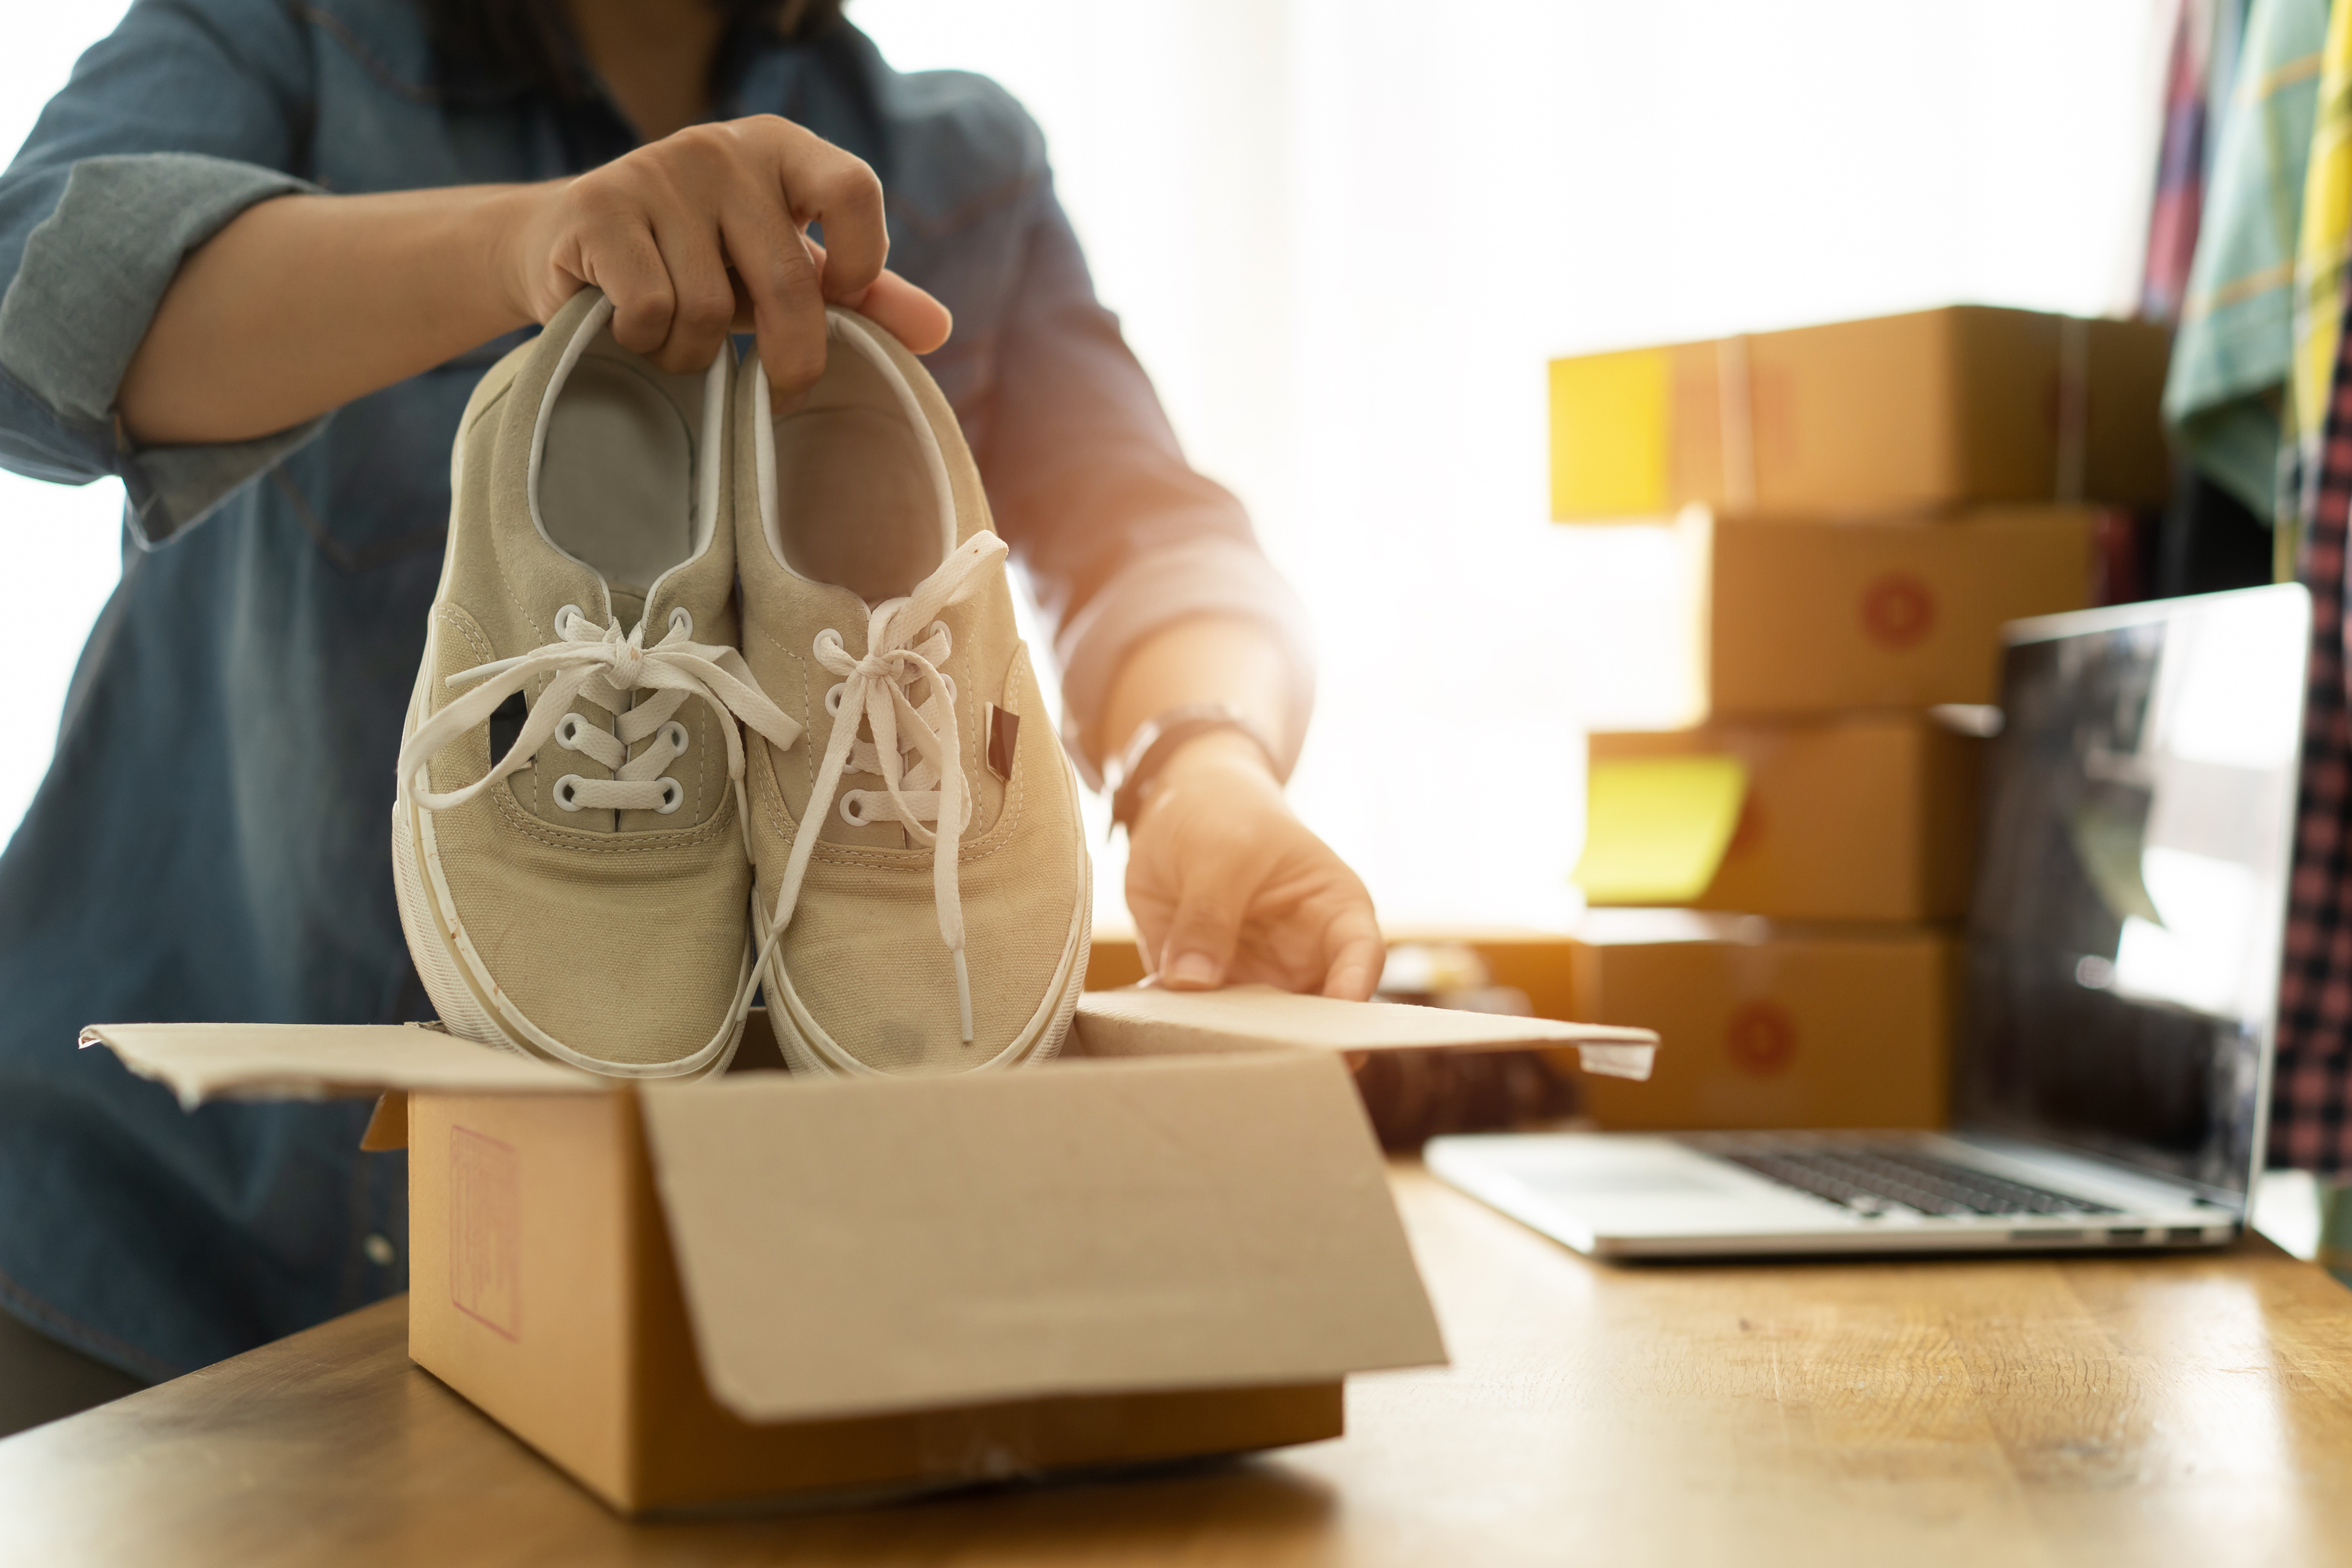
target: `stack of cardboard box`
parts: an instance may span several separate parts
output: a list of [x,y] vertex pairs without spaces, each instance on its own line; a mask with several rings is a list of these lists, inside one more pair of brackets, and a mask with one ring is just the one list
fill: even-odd
[[1592,903],[1683,908],[1595,909],[1568,954],[1572,1016],[1657,1027],[1678,1049],[1638,1098],[1591,1085],[1588,1109],[1609,1127],[1927,1126],[1943,1121],[1958,942],[1973,864],[1979,751],[1968,710],[1997,700],[2000,626],[2008,620],[2084,606],[2118,510],[2160,503],[2168,473],[2157,411],[2168,345],[2161,328],[1979,308],[1961,308],[1744,338],[1557,361],[1551,374],[1554,514],[1564,521],[1675,518],[1703,560],[1701,723],[1681,732],[1592,737],[1589,847],[1578,874]]

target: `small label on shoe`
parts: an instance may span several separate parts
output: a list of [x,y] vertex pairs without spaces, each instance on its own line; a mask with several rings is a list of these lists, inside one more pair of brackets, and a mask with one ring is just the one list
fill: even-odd
[[1013,766],[1020,720],[1020,716],[992,703],[987,709],[987,763],[991,772],[1001,780],[1009,782]]

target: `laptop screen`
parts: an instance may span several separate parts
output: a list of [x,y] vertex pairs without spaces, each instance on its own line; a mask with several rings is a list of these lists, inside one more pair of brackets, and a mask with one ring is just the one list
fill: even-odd
[[1990,747],[1955,1080],[1955,1124],[1965,1130],[2056,1142],[2229,1195],[2245,1194],[2258,1152],[2294,823],[2309,611],[2302,590],[2291,585],[2132,605],[2018,624],[2004,652],[2003,725]]

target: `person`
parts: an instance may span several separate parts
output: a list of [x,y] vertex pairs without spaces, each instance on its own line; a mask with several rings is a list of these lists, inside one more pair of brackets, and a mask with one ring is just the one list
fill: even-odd
[[620,342],[670,369],[698,367],[744,330],[784,401],[822,370],[825,305],[857,307],[922,353],[977,453],[997,521],[1054,625],[1072,752],[1090,775],[1166,713],[1217,703],[1237,717],[1174,748],[1131,829],[1128,897],[1150,963],[1175,987],[1256,980],[1356,998],[1371,993],[1383,955],[1364,887],[1286,807],[1280,781],[1300,746],[1312,683],[1300,614],[1230,495],[1186,468],[1148,382],[1094,291],[1032,121],[999,87],[966,73],[898,74],[829,0],[138,0],[47,108],[0,186],[0,464],[64,483],[119,475],[127,492],[124,572],[74,675],[50,771],[0,867],[0,1306],[43,1337],[142,1380],[197,1367],[404,1287],[404,1173],[398,1158],[357,1153],[365,1106],[180,1108],[75,1038],[86,1023],[120,1020],[388,1022],[429,1016],[396,920],[386,841],[395,750],[441,556],[455,424],[480,373],[584,285],[612,296]]

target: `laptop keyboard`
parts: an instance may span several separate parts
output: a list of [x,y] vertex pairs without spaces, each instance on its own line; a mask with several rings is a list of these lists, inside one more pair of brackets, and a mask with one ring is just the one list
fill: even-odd
[[1779,1146],[1765,1150],[1712,1147],[1707,1152],[1774,1182],[1834,1203],[1867,1217],[1900,1208],[1943,1217],[2106,1215],[2121,1212],[2110,1206],[2004,1178],[1899,1144],[1853,1144],[1820,1147]]

